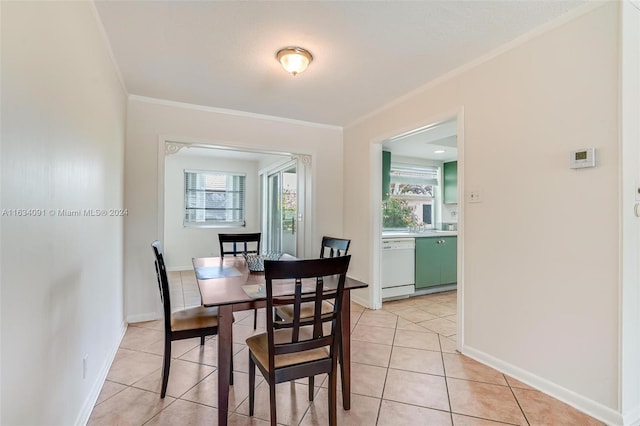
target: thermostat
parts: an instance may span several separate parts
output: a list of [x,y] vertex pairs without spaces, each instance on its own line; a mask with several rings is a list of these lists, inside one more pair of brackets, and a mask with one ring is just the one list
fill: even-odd
[[574,169],[591,167],[595,167],[595,148],[588,148],[572,151],[570,157],[570,168]]

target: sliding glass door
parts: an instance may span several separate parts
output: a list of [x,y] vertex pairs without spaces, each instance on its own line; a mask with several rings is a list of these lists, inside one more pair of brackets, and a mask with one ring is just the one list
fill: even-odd
[[285,253],[296,256],[297,254],[298,183],[297,162],[293,161],[276,170],[269,171],[266,176],[266,229],[264,242],[266,251]]

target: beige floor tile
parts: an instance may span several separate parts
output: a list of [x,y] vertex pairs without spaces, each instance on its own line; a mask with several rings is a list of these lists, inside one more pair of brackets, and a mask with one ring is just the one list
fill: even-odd
[[398,316],[406,320],[416,323],[423,321],[431,320],[439,318],[437,316],[427,312],[425,310],[413,307],[415,308],[404,310],[397,312]]
[[584,414],[570,406],[559,401],[543,393],[536,390],[519,389],[515,388],[513,391],[528,421],[531,426],[545,425],[564,426],[570,426],[574,425],[589,426],[603,425],[604,424]]
[[441,347],[441,351],[447,353],[459,353],[457,350],[457,342],[453,339],[445,336],[439,335],[440,343]]
[[398,317],[397,326],[396,324],[396,329],[401,330],[405,330],[421,332],[426,333],[432,333],[432,332],[412,322],[401,317]]
[[145,321],[146,322],[131,323],[130,322],[129,327],[136,327],[149,328],[157,330],[164,331],[164,319],[159,319],[161,320]]
[[162,367],[162,357],[158,355],[124,349],[119,349],[114,360],[107,376],[108,380],[126,385],[130,385]]
[[163,342],[164,338],[164,332],[162,331],[149,328],[139,327],[127,327],[127,330],[119,347],[133,350],[144,351],[148,349],[152,344],[159,342]]
[[383,396],[383,400],[389,400],[445,411],[449,411],[449,404],[446,385],[444,377],[393,369],[389,368]]
[[435,351],[440,351],[440,342],[437,334],[433,333],[418,332],[407,330],[397,330],[394,340],[394,346],[408,347],[416,349],[423,349]]
[[392,346],[353,340],[351,344],[351,358],[353,362],[384,367],[388,367],[391,354]]
[[164,426],[187,425],[216,425],[218,412],[217,409],[183,400],[177,400],[152,418],[145,426]]
[[527,423],[518,404],[509,387],[497,385],[457,379],[447,378],[447,382],[451,405],[451,412],[466,415],[474,417],[520,425],[526,425]]
[[383,310],[394,313],[398,311],[409,309],[414,307],[412,298],[403,299],[394,301],[384,302],[382,308]]
[[[357,394],[379,398],[382,396],[387,369],[385,368],[352,362],[351,369],[351,388],[352,394]],[[324,380],[323,387],[328,387],[328,380]],[[339,378],[338,383],[338,387],[341,388],[341,380]]]
[[353,312],[362,312],[367,309],[363,306],[355,302],[351,301],[350,304],[350,310]]
[[470,380],[506,386],[507,382],[503,374],[492,368],[461,354],[454,354],[444,353],[443,356],[446,375],[448,377]]
[[[169,379],[167,387],[167,396],[179,397],[205,378],[215,370],[214,367],[204,365],[191,362],[174,359],[170,365]],[[162,375],[162,368],[152,373],[133,384],[134,387],[158,393],[161,393]]]
[[104,402],[95,406],[87,424],[88,426],[141,425],[153,417],[165,407],[171,404],[175,399],[170,397],[162,399],[155,393],[134,388],[129,387]]
[[455,315],[457,311],[456,307],[454,305],[453,307],[448,304],[439,303],[435,303],[424,307],[423,310],[429,313],[438,317],[442,317],[451,315]]
[[[354,394],[351,398],[351,409],[347,411],[343,409],[341,392],[337,392],[337,399],[336,403],[337,409],[337,421],[338,425],[348,425],[353,426],[360,425],[364,426],[376,424],[378,410],[380,403],[380,399]],[[310,405],[309,409],[302,420],[300,426],[328,425],[328,389],[320,389],[314,400]]]
[[254,417],[246,416],[234,413],[229,416],[228,421],[228,426],[269,426],[270,422]]
[[395,346],[393,349],[389,366],[391,368],[430,374],[444,376],[444,370],[441,352],[432,351]]
[[[308,400],[308,387],[291,382],[276,384],[276,407],[277,423],[287,425],[298,425],[307,411],[310,403]],[[260,385],[256,385],[255,396],[254,417],[268,421],[270,419],[269,387],[266,382],[262,382]],[[249,402],[247,398],[237,409],[237,413],[247,416],[249,413]]]
[[383,344],[388,345],[392,345],[395,333],[395,329],[383,327],[377,327],[357,324],[352,333],[352,340],[364,341],[366,342]]
[[372,311],[366,310],[358,320],[358,324],[361,325],[375,326],[380,327],[395,328],[398,318],[395,314],[391,314],[384,311]]
[[233,328],[233,342],[236,343],[245,344],[247,338],[253,335],[263,333],[265,330],[254,330],[252,326],[247,326],[236,323],[234,323]]
[[128,386],[106,380],[102,387],[101,391],[97,400],[96,404],[103,402],[118,393],[125,389]]
[[[218,374],[216,370],[182,396],[181,399],[216,408],[218,407]],[[249,392],[248,375],[244,373],[234,372],[234,385],[230,387],[229,398],[229,412],[235,410],[248,396]],[[263,382],[260,372],[256,374],[256,386]]]
[[504,426],[509,423],[490,421],[492,420],[483,419],[456,414],[452,414],[454,426]]
[[[205,345],[201,346],[198,344],[196,347],[180,356],[179,358],[183,360],[201,363],[212,366],[217,366],[218,353],[217,338],[213,338],[205,340]],[[236,354],[243,350],[247,345],[233,343],[233,353]]]
[[446,336],[451,336],[457,334],[457,327],[456,323],[443,318],[437,318],[431,320],[419,322],[418,324],[423,327],[436,333]]
[[[171,342],[171,358],[178,358],[195,348],[200,346],[200,338],[185,339]],[[153,353],[159,355],[164,356],[164,338],[152,344],[143,350],[146,352]],[[205,337],[205,344],[207,340],[210,336]]]
[[535,390],[534,388],[518,380],[507,375],[505,375],[505,378],[510,386],[513,388],[526,389],[531,390]]
[[377,424],[379,426],[413,426],[417,425],[442,426],[451,426],[451,414],[447,412],[395,402],[394,401],[382,400],[379,417]]

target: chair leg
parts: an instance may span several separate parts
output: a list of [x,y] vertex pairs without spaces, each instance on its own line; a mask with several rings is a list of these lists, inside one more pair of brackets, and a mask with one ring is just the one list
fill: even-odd
[[165,340],[164,356],[163,365],[163,372],[161,390],[161,398],[165,398],[168,382],[170,368],[171,354],[171,342],[170,338],[166,335]]
[[255,364],[250,353],[249,355],[249,415],[252,416],[254,415],[254,410],[255,388]]
[[336,426],[337,424],[337,372],[334,365],[333,371],[329,375],[328,401],[329,419],[329,426]]
[[269,383],[270,391],[270,422],[271,426],[276,426],[276,386],[275,379]]
[[[234,385],[234,369],[233,356],[234,358],[233,349],[233,343],[232,344],[231,342],[231,349],[230,368],[230,382],[229,382],[231,386]],[[231,333],[230,340],[233,342],[233,337],[232,339],[233,334],[233,330]]]
[[254,308],[254,320],[253,327],[255,331],[257,328],[257,308]]
[[309,387],[308,392],[309,390],[309,401],[313,401],[314,399],[314,376],[309,376],[308,379]]
[[199,344],[204,345],[205,341],[205,336],[201,336],[201,343]]

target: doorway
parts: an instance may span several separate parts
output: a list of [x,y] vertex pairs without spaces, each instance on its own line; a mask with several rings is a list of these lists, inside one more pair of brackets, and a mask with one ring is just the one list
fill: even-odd
[[266,173],[266,184],[263,189],[266,200],[264,215],[266,224],[265,241],[265,247],[269,252],[285,253],[293,256],[297,256],[298,210],[298,184],[297,161],[292,161],[277,169]]

